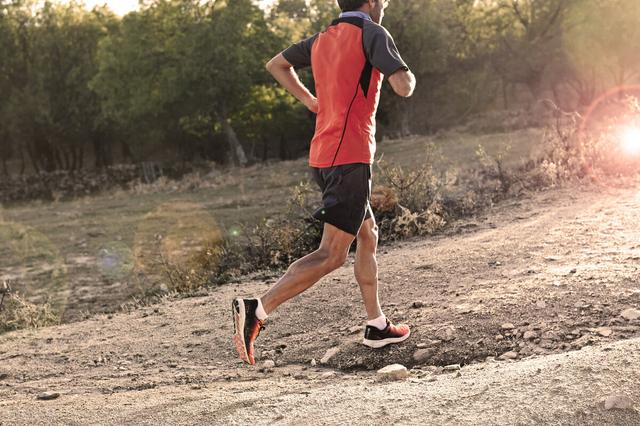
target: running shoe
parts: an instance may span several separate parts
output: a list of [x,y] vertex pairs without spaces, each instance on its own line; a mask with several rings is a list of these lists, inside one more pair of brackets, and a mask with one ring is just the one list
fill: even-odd
[[380,330],[376,327],[370,325],[366,325],[363,344],[372,348],[380,348],[389,344],[402,342],[410,336],[410,330],[409,326],[405,324],[396,325],[392,324],[387,318],[387,324],[384,330]]
[[258,303],[257,299],[245,299],[237,298],[232,301],[232,306],[234,325],[234,330],[233,341],[240,358],[251,365],[255,365],[254,352],[254,342],[260,333],[264,328],[263,322],[258,319],[255,314]]

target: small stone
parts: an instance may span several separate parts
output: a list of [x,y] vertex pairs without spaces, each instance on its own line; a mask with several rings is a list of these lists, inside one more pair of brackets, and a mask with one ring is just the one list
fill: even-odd
[[61,395],[60,394],[56,392],[52,392],[46,391],[47,392],[43,392],[37,395],[37,399],[40,400],[52,400],[57,398]]
[[414,361],[418,363],[423,363],[431,358],[434,352],[434,349],[427,348],[425,349],[418,349],[415,353],[414,351],[413,357]]
[[425,303],[422,301],[421,301],[417,300],[419,301],[414,301],[411,306],[412,308],[417,309],[421,308],[425,306]]
[[620,316],[629,321],[635,320],[640,318],[640,310],[632,308],[630,308],[621,312]]
[[518,353],[513,351],[508,351],[510,352],[503,353],[499,358],[499,359],[506,360],[511,359],[515,359],[518,357]]
[[166,365],[170,368],[177,368],[178,364],[174,362],[170,362]]
[[419,350],[420,349],[427,348],[429,345],[427,343],[421,342],[419,343],[417,343],[416,346]]
[[607,397],[604,401],[604,406],[605,410],[619,409],[622,410],[632,410],[634,406],[634,402],[631,398],[626,395],[622,394],[615,394]]
[[604,337],[608,337],[612,335],[613,331],[611,328],[607,327],[600,327],[596,329],[596,333]]
[[536,302],[536,307],[540,309],[545,309],[546,307],[546,302],[542,300]]
[[323,379],[327,379],[332,378],[336,376],[336,373],[332,371],[330,371],[322,374],[321,377]]
[[451,364],[443,367],[443,370],[446,371],[456,371],[460,370],[461,367],[460,364]]
[[362,327],[360,326],[353,326],[348,329],[348,330],[350,334],[354,334],[357,333],[362,330]]
[[515,326],[511,323],[504,323],[501,325],[501,329],[506,330],[511,330],[515,328]]
[[391,364],[377,371],[378,375],[384,380],[400,380],[404,379],[410,375],[406,367],[400,364]]
[[272,360],[265,360],[263,363],[263,368],[266,369],[271,369],[275,367],[275,362]]
[[320,363],[322,364],[326,364],[339,352],[340,348],[338,347],[332,347],[327,350],[322,358],[321,357]]
[[538,335],[535,331],[529,330],[524,332],[523,337],[526,340],[532,340],[537,338],[538,336]]
[[453,327],[449,327],[444,330],[444,335],[442,338],[443,341],[447,342],[451,341],[455,339],[455,330]]
[[310,363],[311,366],[314,367],[318,364],[317,363],[315,359],[312,359]]
[[500,341],[504,339],[504,336],[502,334],[498,334],[495,336],[495,340],[498,341]]

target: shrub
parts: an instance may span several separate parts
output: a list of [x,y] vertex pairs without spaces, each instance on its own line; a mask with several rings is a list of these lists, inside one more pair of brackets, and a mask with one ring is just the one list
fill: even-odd
[[0,296],[1,300],[0,307],[0,332],[4,332],[27,328],[36,328],[59,324],[60,320],[58,314],[54,311],[49,303],[35,304],[28,302],[16,293],[12,292],[6,282],[0,288]]

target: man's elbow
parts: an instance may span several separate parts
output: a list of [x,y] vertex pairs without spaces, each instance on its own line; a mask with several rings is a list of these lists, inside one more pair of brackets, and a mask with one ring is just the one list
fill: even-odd
[[266,70],[272,73],[273,68],[274,66],[274,62],[275,58],[270,59],[265,65]]
[[415,87],[416,82],[415,78],[411,72],[408,71],[396,74],[395,74],[390,78],[390,82],[393,89],[396,94],[402,97],[409,97],[413,94]]
[[408,97],[412,96],[415,86],[409,83],[408,83],[401,85],[396,91],[397,95],[401,96],[402,97]]

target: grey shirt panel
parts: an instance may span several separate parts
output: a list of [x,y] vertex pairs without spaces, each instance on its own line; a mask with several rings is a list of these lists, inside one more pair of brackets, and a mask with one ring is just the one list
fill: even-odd
[[392,37],[384,27],[373,22],[365,20],[363,30],[363,45],[367,58],[372,65],[385,75],[390,76],[399,69],[410,70],[401,57],[399,52]]
[[285,59],[296,69],[304,68],[311,66],[311,49],[318,36],[318,33],[310,37],[292,45],[283,51],[282,53]]

